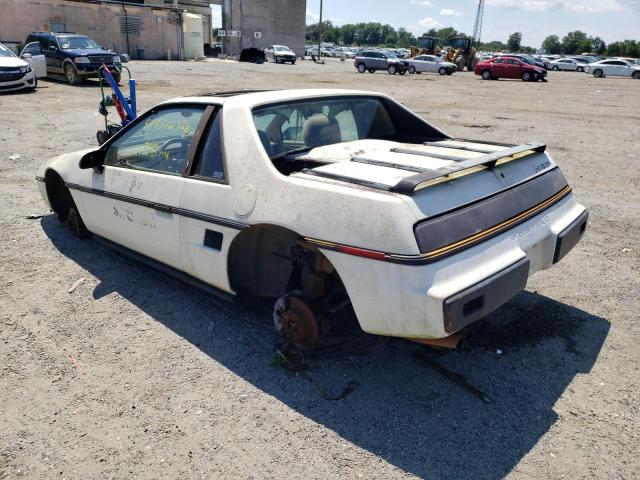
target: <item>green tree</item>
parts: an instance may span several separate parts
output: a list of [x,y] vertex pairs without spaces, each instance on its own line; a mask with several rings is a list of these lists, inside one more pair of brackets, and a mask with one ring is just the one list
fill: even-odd
[[408,31],[404,28],[398,28],[398,46],[402,48],[408,48],[417,44],[417,39]]
[[483,50],[494,51],[503,51],[507,49],[507,45],[503,42],[499,41],[492,41],[490,42],[482,43],[479,45],[479,49]]
[[592,47],[591,50],[595,53],[599,55],[604,53],[606,50],[606,44],[600,37],[590,38]]
[[521,49],[522,33],[520,32],[513,32],[509,37],[507,43],[507,49],[511,52],[517,52]]
[[546,37],[542,43],[542,47],[547,54],[557,54],[561,53],[561,48],[562,46],[559,39],[558,35],[551,35]]
[[583,42],[588,39],[587,35],[583,32],[579,31],[575,31],[573,32],[569,32],[562,40],[562,53],[567,54],[575,54],[580,53],[581,46],[585,45]]

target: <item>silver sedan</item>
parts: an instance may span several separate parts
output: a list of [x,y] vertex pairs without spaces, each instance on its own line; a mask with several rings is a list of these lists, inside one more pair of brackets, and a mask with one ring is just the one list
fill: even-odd
[[456,69],[456,65],[445,61],[438,57],[431,55],[421,55],[416,57],[415,57],[408,60],[409,66],[408,72],[412,74],[417,73],[419,74],[424,72],[437,73],[441,75],[451,75]]
[[571,58],[561,58],[550,62],[550,68],[555,71],[564,70],[569,71],[573,71],[584,72],[587,64],[579,62]]
[[613,76],[630,77],[636,79],[640,79],[640,65],[633,64],[627,61],[619,59],[609,59],[589,64],[586,71],[594,76],[598,78],[606,76]]

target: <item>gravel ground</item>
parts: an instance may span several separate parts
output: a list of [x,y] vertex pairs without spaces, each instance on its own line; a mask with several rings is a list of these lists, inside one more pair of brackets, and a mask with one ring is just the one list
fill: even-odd
[[[94,82],[77,88],[47,80],[35,94],[0,94],[0,469],[0,478],[132,479],[181,478],[424,478],[436,479],[523,478],[640,478],[639,385],[640,202],[639,81],[550,71],[548,84],[482,80],[471,74],[398,76],[357,74],[351,64],[253,65],[213,61],[195,63],[133,62],[142,109],[174,96],[242,88],[349,87],[385,91],[454,135],[506,142],[543,141],[564,171],[579,200],[591,210],[590,225],[582,242],[556,268],[535,275],[526,291],[476,325],[457,351],[437,352],[403,340],[374,337],[350,327],[330,338],[326,346],[297,358],[304,372],[284,368],[275,351],[283,342],[272,332],[270,316],[247,306],[227,304],[117,254],[94,240],[74,240],[50,214],[34,220],[25,217],[45,212],[34,179],[37,167],[48,157],[96,144],[98,88]],[[315,387],[334,396],[350,385],[354,390],[341,401],[326,401]],[[84,279],[72,293],[68,289],[80,279]]]

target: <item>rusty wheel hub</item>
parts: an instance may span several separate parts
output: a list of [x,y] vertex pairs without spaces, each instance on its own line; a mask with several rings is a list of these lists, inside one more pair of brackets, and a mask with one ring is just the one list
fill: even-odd
[[68,229],[72,232],[74,236],[79,236],[79,229],[78,218],[77,213],[73,207],[71,207],[67,216],[66,223]]
[[274,321],[276,328],[285,335],[290,342],[299,347],[304,348],[309,348],[316,345],[325,332],[324,322],[317,317],[311,308],[304,299],[294,295],[288,295],[280,298],[276,303],[274,310]]

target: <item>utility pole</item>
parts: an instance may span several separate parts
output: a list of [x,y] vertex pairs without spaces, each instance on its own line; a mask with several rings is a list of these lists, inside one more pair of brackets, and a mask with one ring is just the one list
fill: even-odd
[[322,25],[323,7],[323,0],[320,0],[320,11],[318,29],[318,61],[321,61],[321,51],[322,37],[323,29]]

